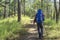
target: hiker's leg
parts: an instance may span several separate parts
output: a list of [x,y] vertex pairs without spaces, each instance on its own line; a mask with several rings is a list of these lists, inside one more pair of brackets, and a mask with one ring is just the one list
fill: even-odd
[[40,23],[37,23],[37,27],[39,36],[40,39],[41,35]]
[[43,37],[43,26],[41,22],[40,26],[41,30],[41,37]]

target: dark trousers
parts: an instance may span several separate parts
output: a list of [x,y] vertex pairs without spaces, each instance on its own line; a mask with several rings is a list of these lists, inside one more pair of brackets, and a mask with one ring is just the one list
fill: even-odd
[[37,27],[39,36],[39,38],[43,37],[43,27],[42,23],[37,23]]

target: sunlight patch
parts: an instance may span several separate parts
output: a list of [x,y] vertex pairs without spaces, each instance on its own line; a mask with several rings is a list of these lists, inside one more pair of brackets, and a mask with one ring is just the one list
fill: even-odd
[[37,30],[35,28],[31,28],[27,31],[30,33],[37,33]]

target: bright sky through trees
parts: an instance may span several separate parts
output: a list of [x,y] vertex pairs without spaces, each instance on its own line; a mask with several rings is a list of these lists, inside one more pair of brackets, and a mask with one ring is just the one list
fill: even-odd
[[[56,1],[59,2],[59,0]],[[53,1],[55,0],[50,0]]]

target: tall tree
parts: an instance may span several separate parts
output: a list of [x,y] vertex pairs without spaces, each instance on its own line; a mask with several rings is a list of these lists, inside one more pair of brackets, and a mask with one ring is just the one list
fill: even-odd
[[6,16],[6,6],[1,3],[0,4],[3,8],[4,6],[4,11],[3,18],[7,17]]
[[8,15],[10,18],[10,1],[12,0],[9,0],[9,15]]
[[[4,11],[3,18],[7,17],[6,16],[6,5],[4,8]],[[6,4],[5,3],[7,2],[4,2],[5,6]]]
[[60,14],[60,0],[59,1],[59,16]]
[[25,15],[25,0],[21,0],[21,6],[22,4],[21,8],[21,12]]
[[6,16],[6,7],[4,7],[4,13],[3,18],[7,17]]
[[47,10],[47,18],[49,18],[49,0],[47,0],[47,8],[46,6]]
[[57,5],[56,0],[54,0],[54,4],[56,15],[56,23],[58,23],[59,15],[59,10],[57,10]]
[[21,12],[20,7],[20,0],[18,0],[18,23],[21,19],[21,13],[20,10]]
[[41,0],[41,7],[43,10],[43,0]]
[[9,13],[9,0],[5,0],[6,10],[6,17],[8,17]]
[[14,17],[16,14],[16,0],[14,0]]
[[24,16],[25,14],[25,0],[24,1]]

